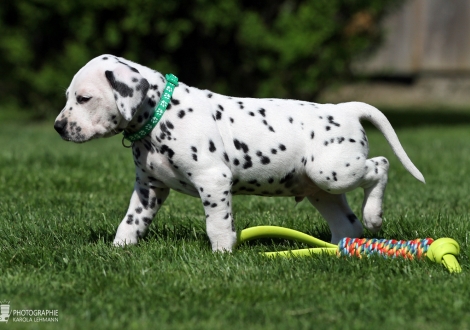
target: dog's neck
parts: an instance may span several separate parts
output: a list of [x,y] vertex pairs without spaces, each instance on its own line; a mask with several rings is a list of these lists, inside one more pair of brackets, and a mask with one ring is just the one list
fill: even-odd
[[147,94],[141,106],[137,110],[131,121],[126,124],[124,130],[128,133],[134,133],[140,130],[149,120],[153,115],[155,111],[155,107],[152,107],[149,103],[151,99],[148,94]]

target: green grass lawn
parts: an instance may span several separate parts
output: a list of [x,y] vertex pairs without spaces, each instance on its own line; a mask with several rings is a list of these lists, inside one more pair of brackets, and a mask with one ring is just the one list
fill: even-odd
[[[425,261],[386,260],[375,257],[359,260],[320,256],[300,259],[272,260],[259,256],[259,251],[303,247],[292,242],[264,240],[244,245],[232,254],[212,254],[205,232],[203,208],[199,200],[173,192],[159,213],[148,236],[137,246],[116,249],[111,243],[118,225],[125,214],[133,186],[134,174],[131,151],[123,148],[119,137],[77,145],[62,141],[54,131],[51,122],[44,125],[4,122],[0,128],[0,301],[10,301],[12,309],[56,309],[59,313],[59,323],[9,323],[0,327],[13,329],[198,329],[470,329],[469,195],[470,157],[470,125],[440,126],[436,123],[419,127],[397,124],[399,137],[410,157],[425,176],[428,183],[424,186],[407,173],[392,153],[384,138],[374,129],[367,128],[371,149],[370,156],[386,155],[391,164],[388,186],[384,203],[384,227],[376,236],[366,231],[366,236],[402,239],[452,237],[459,242],[461,249],[460,261],[463,271],[460,275],[450,274],[440,265]],[[258,225],[280,225],[296,229],[323,239],[329,239],[329,229],[315,209],[306,201],[296,205],[293,198],[267,198],[243,196],[233,198],[237,229]],[[360,216],[362,190],[348,194],[350,206]]]

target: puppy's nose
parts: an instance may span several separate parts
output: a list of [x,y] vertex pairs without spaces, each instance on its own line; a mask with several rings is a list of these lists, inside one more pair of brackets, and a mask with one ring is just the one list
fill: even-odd
[[65,131],[65,128],[68,122],[67,119],[62,119],[64,120],[57,120],[54,125],[55,130],[61,135],[63,135]]

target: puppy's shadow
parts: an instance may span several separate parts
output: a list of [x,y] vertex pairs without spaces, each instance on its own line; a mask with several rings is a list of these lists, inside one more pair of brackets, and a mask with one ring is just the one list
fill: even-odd
[[[143,241],[175,241],[198,242],[209,247],[211,246],[210,241],[203,227],[201,226],[192,226],[181,224],[176,225],[163,223],[155,227],[151,227],[147,235],[142,238]],[[259,239],[255,239],[245,242],[241,245],[254,248],[258,248],[269,251],[308,248],[306,244],[300,243],[294,240],[275,238],[263,238]],[[97,243],[101,241],[107,244],[112,244],[115,236],[114,232],[107,231],[106,229],[96,229],[90,228],[87,240],[90,243]],[[314,228],[304,233],[329,243],[331,238],[331,234],[328,228]]]
[[201,241],[205,241],[209,242],[205,230],[202,226],[198,226],[197,223],[189,224],[182,223],[176,224],[160,223],[156,226],[152,226],[147,234],[143,240],[159,240],[168,241],[183,240],[188,242]]

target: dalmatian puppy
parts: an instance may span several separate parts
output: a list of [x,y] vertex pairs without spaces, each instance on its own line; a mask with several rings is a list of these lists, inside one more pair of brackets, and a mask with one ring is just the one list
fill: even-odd
[[[232,196],[243,194],[266,196],[292,196],[298,202],[306,197],[327,221],[332,234],[331,241],[336,244],[342,237],[360,237],[363,233],[362,225],[347,203],[345,193],[359,187],[365,190],[362,212],[365,227],[376,233],[382,226],[382,202],[387,181],[388,161],[385,157],[368,158],[368,140],[359,120],[369,120],[383,133],[402,165],[417,179],[424,182],[424,178],[408,157],[386,117],[378,109],[363,103],[319,104],[302,101],[282,99],[264,99],[231,97],[192,87],[180,82],[175,88],[169,105],[158,124],[148,135],[132,144],[132,149],[136,171],[136,180],[127,213],[118,228],[114,242],[117,246],[136,243],[143,236],[172,189],[201,199],[206,218],[206,230],[214,251],[231,251],[237,241],[232,210]],[[110,55],[102,55],[92,60],[77,72],[66,92],[66,105],[56,119],[54,127],[64,140],[80,143],[98,138],[113,136],[121,132],[136,132],[148,121],[161,97],[166,83],[164,76],[158,72],[128,60]]]

